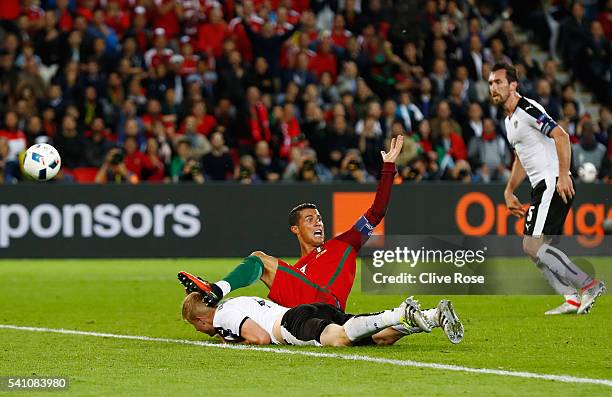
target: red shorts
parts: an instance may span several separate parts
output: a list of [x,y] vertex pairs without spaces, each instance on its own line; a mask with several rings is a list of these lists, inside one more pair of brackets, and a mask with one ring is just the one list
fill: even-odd
[[268,298],[278,304],[285,307],[294,307],[301,304],[318,303],[327,303],[343,310],[339,302],[334,296],[329,289],[320,286],[307,279],[301,272],[280,260],[278,260],[278,266],[274,280],[269,292]]

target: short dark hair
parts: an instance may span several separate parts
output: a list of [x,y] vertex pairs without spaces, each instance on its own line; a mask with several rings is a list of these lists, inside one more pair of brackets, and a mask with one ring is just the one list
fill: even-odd
[[289,214],[289,225],[292,226],[297,226],[300,218],[300,214],[302,210],[309,209],[317,209],[317,205],[310,203],[302,203],[291,210]]
[[494,72],[500,70],[505,70],[506,72],[506,76],[509,83],[516,82],[518,82],[518,76],[516,68],[512,65],[507,63],[497,63],[492,67],[492,72]]

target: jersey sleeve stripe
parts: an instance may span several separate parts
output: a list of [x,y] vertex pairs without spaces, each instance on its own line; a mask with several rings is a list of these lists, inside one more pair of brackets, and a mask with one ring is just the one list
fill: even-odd
[[534,118],[538,126],[539,126],[540,132],[549,137],[552,131],[558,124],[547,114],[529,102],[525,98],[521,97],[517,105],[521,109],[530,116]]
[[242,321],[241,321],[239,326],[238,329],[238,335],[241,336],[241,329],[243,325],[249,318],[247,315],[246,317],[244,317]]

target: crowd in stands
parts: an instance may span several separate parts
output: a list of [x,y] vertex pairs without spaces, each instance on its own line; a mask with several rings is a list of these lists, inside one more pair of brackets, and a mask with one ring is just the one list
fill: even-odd
[[[397,182],[442,180],[481,182],[508,180],[513,154],[503,131],[503,110],[490,103],[487,78],[494,63],[507,62],[518,66],[520,92],[540,102],[570,135],[574,153],[572,168],[575,172],[586,162],[594,163],[600,180],[611,181],[612,145],[611,76],[612,1],[555,2],[553,25],[544,35],[572,73],[571,82],[561,83],[558,76],[559,63],[554,56],[542,64],[532,57],[532,42],[519,40],[510,1],[464,0],[225,0],[1,0],[0,13],[0,183],[15,183],[24,179],[18,162],[27,146],[44,141],[55,145],[63,159],[60,180],[111,183],[236,181],[240,183],[375,181],[381,168],[381,156],[392,136],[407,136],[399,161]],[[576,95],[575,80],[592,87],[601,104],[597,115],[588,114]],[[546,20],[553,15],[549,6],[532,11],[533,20]]]

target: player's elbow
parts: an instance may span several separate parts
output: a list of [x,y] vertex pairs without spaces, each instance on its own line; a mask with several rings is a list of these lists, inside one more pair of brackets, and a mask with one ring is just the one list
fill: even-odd
[[251,337],[250,337],[246,340],[247,344],[254,345],[267,345],[271,344],[271,340],[269,336],[267,335],[259,335]]
[[563,128],[558,125],[550,132],[550,137],[554,139],[555,140],[565,140],[569,141],[569,135]]

